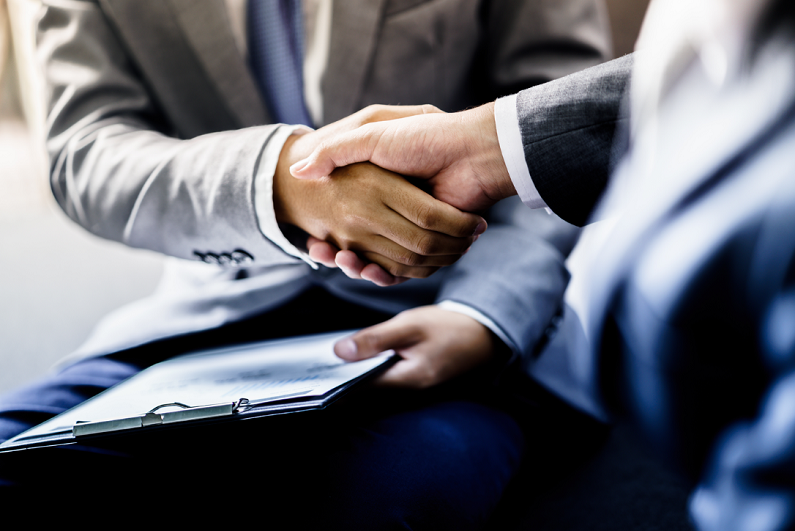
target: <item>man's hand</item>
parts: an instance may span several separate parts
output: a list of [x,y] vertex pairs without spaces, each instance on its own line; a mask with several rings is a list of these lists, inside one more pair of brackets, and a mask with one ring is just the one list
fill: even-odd
[[298,226],[316,239],[346,251],[359,263],[365,264],[358,256],[369,260],[371,267],[359,266],[357,275],[381,285],[392,285],[410,277],[421,278],[427,277],[441,267],[454,263],[486,228],[486,222],[479,216],[461,212],[423,192],[398,175],[369,164],[359,164],[335,170],[331,176],[314,180],[298,180],[291,177],[288,170],[293,162],[308,155],[319,142],[358,125],[363,121],[381,117],[400,116],[400,112],[373,113],[371,108],[370,115],[364,111],[312,133],[291,136],[283,147],[274,177],[273,198],[277,221]]
[[[471,110],[453,114],[431,113],[366,124],[354,130],[326,138],[309,156],[290,167],[292,175],[300,179],[315,179],[330,175],[334,168],[368,160],[379,166],[402,174],[427,179],[434,197],[465,211],[474,212],[483,210],[501,199],[516,194],[499,147],[492,103]],[[379,107],[379,109],[397,109],[401,107]]]
[[385,350],[394,349],[403,359],[380,376],[377,383],[387,386],[415,388],[427,388],[458,376],[488,361],[494,354],[497,340],[487,328],[470,317],[434,306],[426,306],[405,311],[385,322],[365,329],[335,344],[335,352],[339,357],[348,361],[355,361],[372,357]]
[[407,277],[397,277],[388,273],[378,265],[362,260],[355,252],[347,250],[340,250],[329,243],[310,236],[307,241],[308,253],[311,259],[330,268],[340,268],[348,278],[368,280],[381,287],[397,285],[409,279]]

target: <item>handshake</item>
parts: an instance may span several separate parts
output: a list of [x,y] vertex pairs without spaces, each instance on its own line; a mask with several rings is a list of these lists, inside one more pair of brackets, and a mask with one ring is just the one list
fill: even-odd
[[[370,106],[346,118],[315,131],[291,136],[284,145],[274,177],[273,198],[277,221],[296,226],[308,233],[307,247],[311,258],[329,267],[339,267],[348,277],[368,280],[380,286],[395,285],[409,278],[425,278],[441,268],[457,261],[487,228],[486,220],[476,214],[500,200],[516,193],[503,160],[497,136],[492,103],[461,113],[447,114],[429,105],[400,107]],[[403,177],[416,178],[416,185]]]

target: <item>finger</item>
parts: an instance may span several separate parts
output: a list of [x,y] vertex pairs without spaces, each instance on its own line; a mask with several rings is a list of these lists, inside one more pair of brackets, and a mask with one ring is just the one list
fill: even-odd
[[[356,251],[362,256],[366,253],[378,254],[393,262],[407,266],[438,267],[444,267],[453,264],[464,254],[468,251],[471,245],[468,240],[454,241],[450,245],[448,254],[434,254],[424,255],[405,248],[387,237],[379,236],[375,236],[361,244],[357,242],[351,244],[350,249]],[[433,252],[439,247],[434,247],[435,244],[428,244],[420,243],[419,249],[425,252]]]
[[382,268],[388,273],[395,277],[416,278],[427,278],[440,269],[441,266],[409,266],[402,264],[396,262],[379,254],[370,252],[361,252],[361,256],[366,259]]
[[373,153],[384,130],[383,127],[367,127],[367,125],[410,117],[420,114],[444,114],[443,110],[428,104],[423,105],[371,105],[337,123],[344,127],[349,127],[346,123],[358,123],[358,129],[337,134],[319,145],[308,157],[293,164],[290,168],[290,174],[299,179],[317,179],[329,175],[335,168],[369,160]]
[[430,387],[434,382],[428,376],[428,370],[426,366],[427,360],[424,356],[416,356],[402,359],[378,377],[375,381],[376,384],[383,387],[410,388],[418,389]]
[[353,251],[340,251],[337,255],[336,262],[342,271],[350,278],[367,280],[381,287],[393,286],[405,282],[409,278],[403,277],[397,277],[390,274],[378,265],[366,262],[360,258]]
[[307,248],[309,256],[313,261],[318,262],[329,268],[336,268],[335,257],[338,251],[338,249],[332,245],[316,238],[309,236],[307,240]]
[[441,266],[450,265],[451,261],[443,257],[450,255],[461,256],[475,241],[475,236],[459,237],[454,237],[431,230],[421,228],[401,215],[386,208],[379,216],[378,222],[368,229],[379,236],[366,242],[360,242],[357,247],[349,247],[353,250],[377,252],[386,256],[394,261],[408,265],[432,265]]
[[398,285],[410,279],[407,277],[401,277],[392,275],[376,264],[370,262],[361,272],[361,277],[375,284],[380,287],[388,287]]
[[375,284],[380,287],[387,287],[399,284],[409,279],[404,277],[395,277],[376,264],[366,262],[352,251],[340,251],[337,256],[336,262],[342,271],[350,278],[367,280]]
[[342,250],[337,253],[335,259],[335,263],[343,272],[347,277],[354,279],[360,279],[362,278],[361,274],[367,263],[360,259],[355,252],[348,250]]
[[443,113],[445,112],[432,105],[428,104],[418,105],[395,106],[387,105],[372,105],[356,113],[357,115],[361,114],[361,123],[363,124],[397,119],[422,114]]
[[487,223],[481,216],[461,211],[450,205],[434,198],[428,194],[417,188],[404,188],[389,196],[386,204],[398,213],[419,227],[454,237],[463,238],[482,234],[487,229]]
[[422,337],[422,332],[418,327],[397,316],[385,322],[364,329],[347,338],[341,340],[335,344],[334,349],[337,356],[348,361],[355,361],[370,358],[380,353],[391,349],[396,350],[406,348],[420,341]]
[[293,164],[290,168],[290,173],[295,177],[301,179],[315,179],[327,176],[337,167],[346,166],[354,163],[368,161],[376,148],[388,121],[368,124],[349,132],[337,135],[323,142],[306,158]]

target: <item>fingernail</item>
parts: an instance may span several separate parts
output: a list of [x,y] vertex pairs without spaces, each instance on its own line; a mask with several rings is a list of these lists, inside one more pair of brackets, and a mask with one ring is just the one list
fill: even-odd
[[479,234],[476,234],[473,239],[473,243],[478,240],[479,236]]
[[290,168],[290,172],[293,176],[297,173],[299,173],[306,167],[308,163],[308,159],[304,159],[302,160],[297,162],[293,164]]
[[477,226],[473,234],[477,236],[485,232],[487,227],[486,223],[484,222],[480,222]]
[[336,349],[338,356],[347,359],[353,359],[356,357],[358,349],[356,343],[352,339],[348,338],[342,340],[336,344]]

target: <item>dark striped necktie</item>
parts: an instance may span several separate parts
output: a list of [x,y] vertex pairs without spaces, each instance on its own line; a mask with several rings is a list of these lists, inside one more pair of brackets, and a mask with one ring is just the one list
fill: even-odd
[[274,121],[279,123],[312,125],[304,100],[303,81],[303,22],[300,0],[248,0],[247,20],[249,40],[249,53],[252,70],[271,113]]

